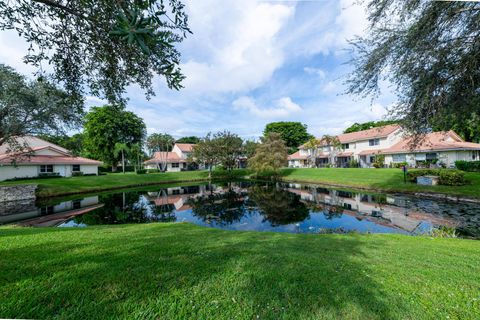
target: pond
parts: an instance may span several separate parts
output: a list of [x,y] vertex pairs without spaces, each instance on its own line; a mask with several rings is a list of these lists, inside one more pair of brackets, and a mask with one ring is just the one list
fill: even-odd
[[314,185],[279,183],[274,184],[245,182],[235,183],[199,184],[187,186],[158,186],[149,188],[82,196],[72,199],[54,199],[41,203],[26,201],[0,204],[0,224],[15,224],[27,226],[78,227],[111,224],[165,222],[189,222],[203,226],[229,230],[247,230],[304,233],[344,233],[348,232],[377,233],[394,233],[416,235],[428,233],[434,228],[447,227],[461,236],[475,238],[480,238],[480,204],[448,201],[397,194],[379,194],[331,189]]

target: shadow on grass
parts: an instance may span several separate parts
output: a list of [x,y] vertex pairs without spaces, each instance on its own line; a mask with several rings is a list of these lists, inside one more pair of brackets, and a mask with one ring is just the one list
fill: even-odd
[[[341,318],[395,319],[394,309],[385,303],[385,295],[379,285],[370,279],[368,266],[361,263],[363,243],[357,237],[292,235],[246,232],[228,232],[182,224],[171,225],[127,226],[94,228],[81,230],[4,229],[0,238],[0,317],[15,318],[132,318],[203,319],[260,318],[264,319]],[[402,308],[400,301],[394,308]]]

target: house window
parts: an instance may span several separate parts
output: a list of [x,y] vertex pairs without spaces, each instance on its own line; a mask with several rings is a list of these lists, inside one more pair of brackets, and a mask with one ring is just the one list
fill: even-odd
[[72,202],[72,208],[75,209],[80,209],[81,207],[81,200],[75,200],[73,201]]
[[370,156],[370,163],[374,163],[375,161],[375,156]]
[[380,144],[380,139],[376,138],[378,139],[370,139],[369,142],[369,146],[376,146]]
[[175,189],[173,190],[172,191],[172,195],[179,195],[180,194],[180,190],[179,189]]
[[394,154],[392,157],[392,161],[395,163],[399,163],[406,162],[406,155],[404,154]]
[[179,163],[173,163],[171,164],[172,168],[179,168]]
[[349,149],[349,143],[344,143],[346,144],[342,144],[342,148],[345,149]]
[[40,173],[53,173],[53,165],[40,165]]
[[187,168],[187,164],[185,163],[183,163],[183,167],[184,169]]
[[428,153],[426,154],[426,158],[427,162],[429,160],[433,160],[437,159],[437,153]]
[[80,165],[76,164],[72,165],[72,172],[80,172]]

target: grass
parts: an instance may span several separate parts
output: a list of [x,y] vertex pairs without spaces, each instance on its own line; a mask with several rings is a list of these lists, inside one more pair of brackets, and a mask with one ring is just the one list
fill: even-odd
[[0,318],[127,319],[438,319],[480,319],[480,242],[460,239],[447,239],[393,235],[302,235],[292,234],[224,231],[180,223],[92,227],[75,229],[0,228]]
[[473,198],[480,198],[480,173],[465,172],[465,177],[470,183],[464,186],[424,186],[411,183],[404,184],[402,169],[363,169],[353,168],[349,169],[343,168],[326,168],[320,169],[316,168],[310,169],[289,169],[282,169],[282,180],[291,181],[327,184],[337,186],[343,186],[355,188],[363,188],[377,191],[394,192],[414,192],[437,193],[446,194],[450,196],[463,196]]

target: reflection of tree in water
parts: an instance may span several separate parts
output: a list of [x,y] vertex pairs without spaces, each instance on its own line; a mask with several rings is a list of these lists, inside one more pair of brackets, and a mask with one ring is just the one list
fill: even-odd
[[240,221],[246,212],[246,207],[244,201],[246,194],[242,192],[238,193],[230,188],[228,190],[222,193],[214,193],[190,199],[187,203],[191,206],[193,215],[208,223],[215,221],[220,225],[228,225]]
[[115,224],[136,223],[144,223],[158,221],[164,222],[176,220],[173,210],[167,211],[163,209],[158,210],[157,207],[144,197],[142,192],[130,192],[126,193],[121,193],[102,195],[99,196],[100,203],[104,204],[102,208],[97,209],[75,218],[74,222],[79,224],[82,223],[88,225]]
[[260,213],[264,216],[264,220],[270,222],[273,226],[290,224],[302,221],[309,217],[309,210],[305,204],[300,201],[300,196],[296,194],[283,190],[277,188],[273,186],[253,186],[249,192],[249,197],[256,205]]

